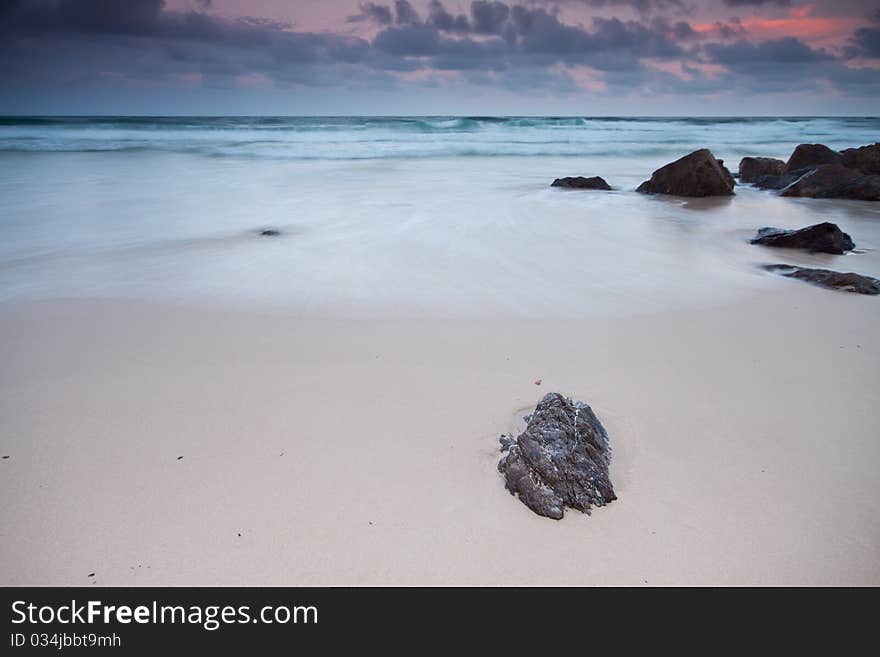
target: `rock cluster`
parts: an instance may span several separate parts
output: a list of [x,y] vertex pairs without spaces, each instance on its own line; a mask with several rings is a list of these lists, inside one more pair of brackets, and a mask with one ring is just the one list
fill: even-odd
[[[779,190],[780,195],[792,197],[837,198],[872,201],[880,201],[880,143],[850,149],[839,152],[821,144],[802,144],[798,145],[781,171],[778,164],[757,163],[770,158],[744,158],[740,164],[740,178],[742,182],[750,182],[759,188]],[[771,160],[776,163],[781,160]]]

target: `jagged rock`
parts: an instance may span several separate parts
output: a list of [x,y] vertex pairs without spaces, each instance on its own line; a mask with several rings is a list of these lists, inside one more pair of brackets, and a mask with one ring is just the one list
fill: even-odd
[[653,194],[666,194],[693,197],[732,195],[735,182],[731,174],[714,156],[708,149],[700,149],[653,172],[651,179],[642,183],[635,191]]
[[800,144],[795,149],[787,162],[785,171],[789,172],[808,167],[814,167],[825,164],[840,164],[842,157],[840,153],[829,148],[822,144]]
[[763,157],[744,157],[739,164],[739,171],[740,181],[746,183],[754,182],[758,178],[766,176],[781,176],[785,171],[786,167],[786,163],[779,159]]
[[872,175],[880,175],[880,143],[877,143],[856,148],[851,148],[841,151],[841,159],[844,166],[860,170],[862,173]]
[[850,272],[844,273],[823,269],[815,269],[798,267],[782,264],[764,265],[766,270],[788,277],[806,281],[819,286],[832,289],[867,295],[880,295],[880,280],[870,277]]
[[504,475],[506,488],[537,514],[556,519],[563,518],[565,506],[589,513],[591,506],[602,506],[616,499],[609,476],[610,448],[607,433],[588,404],[569,399],[557,393],[547,393],[527,420],[527,428],[515,439],[503,435],[501,441],[503,454],[497,469]]
[[841,254],[853,249],[855,245],[849,235],[840,230],[836,223],[825,222],[796,230],[787,230],[770,227],[760,228],[755,238],[751,239],[751,243],[774,247],[806,249],[811,252],[820,252],[836,254]]
[[556,178],[550,186],[576,189],[612,190],[612,189],[604,179],[598,176],[590,177],[568,177]]

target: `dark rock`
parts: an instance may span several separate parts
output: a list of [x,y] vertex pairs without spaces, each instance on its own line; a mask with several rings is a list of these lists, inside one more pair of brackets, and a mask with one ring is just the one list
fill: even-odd
[[825,164],[839,164],[842,158],[841,154],[821,144],[800,144],[795,149],[787,162],[785,171],[789,172],[808,167],[814,167]]
[[763,189],[770,189],[779,190],[784,188],[797,180],[805,174],[813,170],[813,168],[806,168],[780,175],[765,175],[759,176],[752,181],[753,186]]
[[550,186],[576,189],[612,190],[612,189],[604,179],[598,176],[588,178],[579,176],[577,177],[567,177],[555,179]]
[[268,237],[280,236],[281,232],[276,229],[265,229],[260,231],[260,236],[270,236]]
[[825,222],[796,230],[786,230],[769,227],[759,229],[756,237],[752,239],[750,243],[774,247],[805,249],[811,252],[820,252],[836,254],[841,254],[853,249],[855,245],[849,235],[840,230],[836,223]]
[[744,157],[739,164],[739,169],[740,181],[746,183],[753,182],[760,177],[767,176],[780,176],[785,173],[786,163],[779,159],[763,157]]
[[537,514],[556,519],[563,518],[565,506],[589,513],[591,506],[602,506],[616,499],[609,477],[610,449],[607,433],[588,404],[568,399],[557,393],[548,393],[538,404],[529,418],[527,427],[515,440],[508,442],[497,468],[505,477],[506,488]]
[[828,198],[839,197],[842,190],[863,175],[857,170],[845,167],[839,164],[825,164],[817,167],[801,176],[780,191],[780,195],[790,197],[799,197]]
[[868,201],[880,201],[880,175],[864,175],[833,190],[832,197]]
[[732,195],[735,182],[731,174],[713,155],[708,149],[700,149],[653,172],[651,179],[641,184],[636,191],[644,193],[665,194],[693,197]]
[[880,142],[875,144],[854,148],[845,149],[841,153],[843,165],[848,167],[857,169],[865,174],[874,175],[880,175]]
[[880,280],[870,277],[853,273],[844,273],[823,269],[814,269],[797,267],[783,264],[764,265],[766,270],[788,277],[806,281],[822,287],[861,294],[872,295],[880,295]]

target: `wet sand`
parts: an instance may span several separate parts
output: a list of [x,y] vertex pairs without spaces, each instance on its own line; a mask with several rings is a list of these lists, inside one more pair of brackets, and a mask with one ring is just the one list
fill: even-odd
[[[879,300],[825,290],[786,280],[726,304],[649,314],[566,320],[306,319],[293,313],[243,312],[143,302],[95,300],[11,301],[0,304],[0,418],[0,500],[0,585],[74,585],[649,584],[880,584],[880,533],[877,419]],[[611,474],[619,499],[589,516],[570,511],[558,522],[536,516],[505,491],[497,471],[498,437],[549,390],[590,402],[610,433],[613,454]]]

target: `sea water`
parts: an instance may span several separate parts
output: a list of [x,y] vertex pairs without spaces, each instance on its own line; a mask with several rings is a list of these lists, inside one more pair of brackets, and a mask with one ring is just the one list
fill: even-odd
[[[640,195],[633,190],[656,168],[700,147],[708,147],[733,170],[746,154],[786,158],[797,144],[819,142],[838,149],[876,142],[880,136],[880,118],[731,118],[727,119],[520,117],[181,117],[23,118],[0,118],[0,299],[112,298],[290,310],[305,315],[354,317],[571,318],[651,312],[729,302],[768,288],[804,284],[765,274],[760,263],[791,262],[880,276],[880,203],[788,198],[741,184],[730,198],[696,199]],[[748,240],[760,226],[799,227],[826,220],[836,222],[855,239],[860,252],[844,256],[811,255],[748,245]],[[554,177],[602,175],[615,189],[609,192],[549,188]],[[269,227],[281,233],[273,238],[258,234]]]

